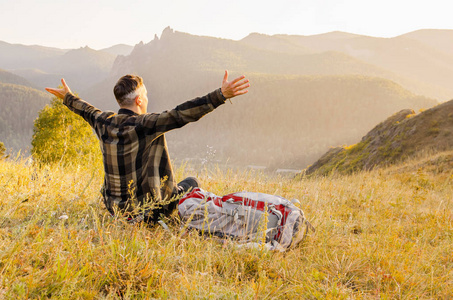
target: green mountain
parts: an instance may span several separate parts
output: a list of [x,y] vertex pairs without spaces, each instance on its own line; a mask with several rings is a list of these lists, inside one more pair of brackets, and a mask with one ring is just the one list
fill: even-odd
[[23,78],[26,78],[26,80],[33,83],[32,85],[37,87],[37,89],[42,90],[46,87],[53,87],[60,82],[62,75],[58,74],[45,72],[39,69],[17,69],[12,72],[17,75]]
[[386,166],[427,153],[433,154],[453,149],[453,141],[451,137],[453,130],[453,99],[417,114],[413,110],[407,109],[400,111],[378,125],[362,138],[360,142],[351,146],[332,148],[316,162],[305,171],[307,175],[315,174],[325,175],[333,171],[348,173],[364,170],[369,170]]
[[5,83],[0,83],[0,141],[3,142],[6,148],[11,148],[15,150],[25,150],[30,148],[30,144],[33,131],[33,123],[39,112],[46,104],[50,103],[50,94],[42,92],[32,88],[21,85]]
[[0,69],[0,82],[3,83],[8,83],[26,86],[30,87],[34,87],[29,81],[22,77],[12,73],[5,70]]

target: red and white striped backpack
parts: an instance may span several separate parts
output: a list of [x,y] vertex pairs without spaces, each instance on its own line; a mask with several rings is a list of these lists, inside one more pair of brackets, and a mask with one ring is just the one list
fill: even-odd
[[195,188],[180,199],[178,208],[183,226],[189,229],[196,229],[204,233],[220,237],[228,237],[250,246],[260,245],[264,240],[266,247],[270,250],[284,250],[299,243],[307,233],[308,228],[314,229],[305,218],[303,211],[288,200],[279,196],[252,192],[241,192],[229,194],[221,197],[199,188]]

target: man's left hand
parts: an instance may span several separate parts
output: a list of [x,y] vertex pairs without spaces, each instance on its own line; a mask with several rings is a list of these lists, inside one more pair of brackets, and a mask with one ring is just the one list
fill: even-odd
[[240,95],[242,95],[248,92],[247,88],[250,87],[249,80],[244,77],[243,75],[237,78],[230,82],[228,80],[228,72],[226,69],[222,84],[221,90],[224,97],[228,99]]
[[61,80],[63,87],[62,89],[44,88],[47,89],[45,90],[52,94],[61,99],[65,99],[64,98],[67,93],[71,93],[71,91],[69,87],[67,85],[64,79],[62,78]]

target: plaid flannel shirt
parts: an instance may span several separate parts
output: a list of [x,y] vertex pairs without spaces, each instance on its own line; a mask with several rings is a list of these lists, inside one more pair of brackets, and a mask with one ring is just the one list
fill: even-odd
[[100,145],[103,157],[105,176],[102,192],[107,209],[112,213],[115,206],[124,211],[130,211],[137,205],[143,205],[151,201],[169,200],[176,189],[176,184],[171,164],[164,132],[181,127],[190,122],[194,122],[224,103],[225,99],[218,89],[202,97],[199,97],[181,104],[171,110],[158,113],[137,114],[127,109],[120,109],[117,114],[110,111],[103,112],[70,93],[65,95],[63,103],[72,111],[84,118],[92,126],[100,141]]

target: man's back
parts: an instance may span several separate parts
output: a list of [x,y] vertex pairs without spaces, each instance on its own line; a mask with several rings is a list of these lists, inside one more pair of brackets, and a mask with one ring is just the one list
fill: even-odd
[[[104,162],[105,174],[104,189],[103,194],[110,211],[115,204],[122,210],[130,210],[139,204],[151,199],[170,199],[176,187],[164,134],[157,136],[147,134],[147,128],[143,126],[143,118],[129,110],[120,109],[119,113],[107,115],[105,120],[96,123],[94,128],[99,138]],[[160,182],[162,177],[166,182]]]
[[70,93],[65,95],[64,104],[70,109],[84,118],[94,129],[99,139],[103,156],[105,175],[103,194],[106,206],[112,213],[116,205],[121,211],[130,211],[139,205],[144,205],[150,202],[156,202],[169,201],[176,191],[176,185],[164,133],[170,130],[181,127],[190,122],[196,121],[204,115],[225,102],[219,90],[215,90],[207,95],[185,102],[171,110],[160,113],[139,114],[127,109],[120,109],[118,114],[111,112],[102,112],[89,104]]

